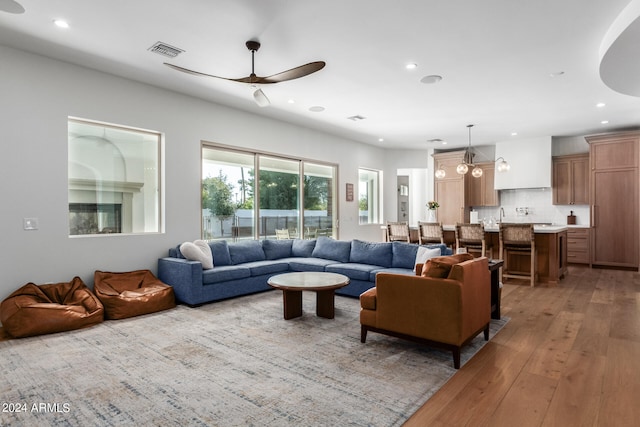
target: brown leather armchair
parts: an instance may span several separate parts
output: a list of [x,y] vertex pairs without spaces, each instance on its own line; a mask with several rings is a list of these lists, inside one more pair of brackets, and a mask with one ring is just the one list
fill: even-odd
[[160,311],[172,308],[176,306],[173,288],[156,278],[150,270],[139,270],[135,271],[116,273],[112,272],[94,271],[94,291],[105,307],[105,318],[110,319],[121,319]]
[[437,275],[441,277],[423,277],[423,265],[418,264],[416,268],[416,276],[411,276],[387,273],[379,273],[376,277],[376,286],[363,293],[360,297],[361,342],[365,343],[368,330],[418,342],[431,346],[443,348],[452,351],[455,369],[460,368],[460,349],[483,330],[485,340],[489,339],[489,330],[491,303],[490,274],[488,268],[488,258],[482,257],[455,264],[461,258],[455,255],[451,257],[440,257],[427,261],[431,271],[424,274]]
[[0,319],[5,330],[10,336],[17,338],[66,331],[91,326],[104,321],[104,310],[103,306],[93,293],[89,290],[79,277],[75,277],[71,282],[39,285],[29,283],[18,289],[6,298],[0,305]]

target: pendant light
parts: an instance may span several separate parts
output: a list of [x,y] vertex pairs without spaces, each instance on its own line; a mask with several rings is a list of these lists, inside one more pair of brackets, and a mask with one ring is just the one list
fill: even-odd
[[463,160],[460,164],[457,165],[456,170],[457,173],[462,175],[466,174],[472,167],[472,177],[477,178],[482,177],[483,171],[480,167],[476,166],[473,162],[473,157],[474,155],[471,150],[471,129],[474,125],[472,124],[467,125],[469,135],[468,142],[468,146],[464,153]]
[[[457,165],[456,172],[461,175],[465,175],[471,168],[471,175],[475,178],[480,178],[483,174],[483,169],[473,163],[474,154],[471,149],[471,128],[475,125],[471,124],[467,125],[469,135],[468,140],[468,146],[464,151],[462,162]],[[506,172],[510,170],[510,165],[502,156],[493,161],[496,165],[496,170],[501,173]],[[446,171],[441,168],[436,170],[434,175],[436,179],[443,179],[446,175]]]

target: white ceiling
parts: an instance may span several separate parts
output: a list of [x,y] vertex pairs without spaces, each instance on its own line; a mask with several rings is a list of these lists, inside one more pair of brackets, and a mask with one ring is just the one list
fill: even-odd
[[[447,149],[468,144],[467,124],[473,124],[472,145],[484,145],[506,140],[544,136],[570,136],[637,128],[640,124],[640,97],[621,94],[604,85],[599,74],[602,44],[607,32],[631,0],[547,0],[525,1],[501,0],[242,0],[16,0],[27,10],[22,15],[0,11],[0,43],[263,115],[317,129],[378,146],[404,148],[446,148],[428,140],[439,139],[448,141]],[[252,57],[244,44],[251,38],[263,43],[256,55],[256,73],[265,77],[311,61],[326,61],[326,68],[305,78],[262,87],[273,105],[262,109],[253,102],[250,89],[244,84],[180,73],[163,65],[164,61],[209,74],[235,78],[249,75]],[[186,51],[173,60],[147,50],[158,40]],[[442,75],[442,82],[429,85],[419,82],[426,75]],[[66,19],[71,27],[63,30],[52,24],[54,19]],[[629,63],[638,64],[640,54],[629,56]],[[324,106],[324,112],[309,112],[311,106]],[[366,118],[360,122],[347,119],[355,114]],[[406,63],[417,63],[417,69],[405,70]],[[0,9],[11,0],[0,0]]]

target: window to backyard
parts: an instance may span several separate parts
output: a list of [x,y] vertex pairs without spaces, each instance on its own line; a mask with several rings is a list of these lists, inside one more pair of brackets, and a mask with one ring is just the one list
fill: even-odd
[[206,240],[222,239],[233,240],[243,239],[296,238],[314,238],[320,235],[335,236],[336,188],[337,166],[323,163],[252,152],[239,151],[203,143],[202,152],[202,238]]

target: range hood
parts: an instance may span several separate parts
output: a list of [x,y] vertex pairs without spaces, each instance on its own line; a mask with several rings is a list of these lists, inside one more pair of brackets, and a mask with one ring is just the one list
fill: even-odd
[[547,188],[551,187],[552,179],[552,136],[513,141],[496,142],[495,158],[502,157],[507,160],[510,165],[510,170],[505,172],[496,172],[495,177],[494,186],[495,190],[514,189],[537,188]]

